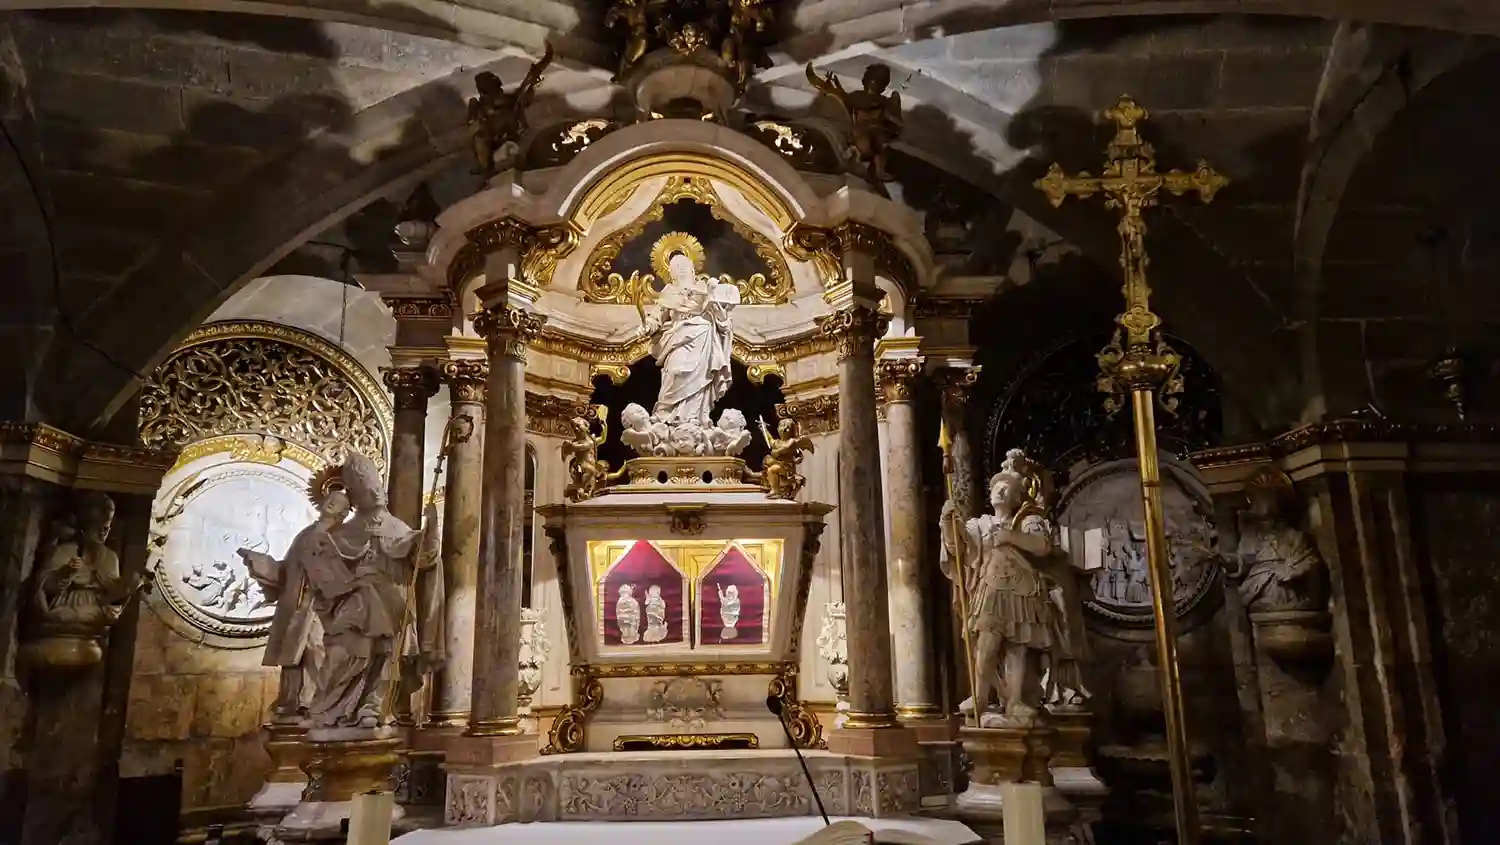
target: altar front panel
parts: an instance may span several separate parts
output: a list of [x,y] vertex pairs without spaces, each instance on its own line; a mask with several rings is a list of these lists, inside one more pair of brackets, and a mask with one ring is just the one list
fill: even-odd
[[733,539],[677,540],[592,540],[587,542],[595,645],[601,657],[650,656],[660,652],[718,660],[768,649],[777,622],[773,612],[785,575],[786,541],[779,539]]

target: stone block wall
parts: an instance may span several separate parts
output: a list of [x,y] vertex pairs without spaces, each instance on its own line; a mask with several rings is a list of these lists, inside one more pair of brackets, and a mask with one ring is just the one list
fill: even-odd
[[168,626],[157,613],[170,612],[153,606],[141,613],[121,765],[122,777],[170,773],[176,760],[183,761],[184,813],[242,806],[256,793],[270,769],[270,762],[263,749],[259,730],[277,693],[278,672],[260,665],[263,648],[224,649],[191,640]]

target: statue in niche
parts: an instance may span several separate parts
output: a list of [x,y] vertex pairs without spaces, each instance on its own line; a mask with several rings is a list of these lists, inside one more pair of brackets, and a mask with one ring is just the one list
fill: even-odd
[[[417,612],[413,606],[417,576],[439,577],[437,538],[411,528],[388,511],[379,469],[369,457],[353,452],[338,473],[353,509],[353,517],[326,530],[302,534],[287,559],[302,570],[313,592],[312,600],[324,633],[324,664],[308,711],[310,727],[379,727],[388,717],[393,696],[408,688],[410,680],[403,671],[394,690],[387,691],[387,674],[395,662],[432,668],[442,663],[442,612]],[[261,571],[272,571],[278,565],[266,554],[243,548],[240,554]]]
[[121,578],[118,555],[106,545],[116,509],[112,500],[106,493],[91,491],[80,496],[73,508],[57,525],[39,550],[32,604],[43,636],[71,633],[82,636],[100,636],[116,622],[130,599],[149,583],[144,575],[138,574],[129,579]]
[[741,612],[741,601],[739,594],[738,586],[732,584],[726,587],[719,583],[717,590],[720,603],[720,614],[722,626],[719,639],[726,640],[733,640],[737,635],[737,625]]
[[[1068,564],[1057,552],[1053,528],[1042,505],[1040,471],[1021,450],[1012,449],[990,484],[990,500],[994,513],[957,523],[952,501],[944,504],[941,527],[943,574],[957,581],[967,598],[968,619],[964,621],[971,638],[974,696],[959,709],[979,708],[981,727],[1026,727],[1033,726],[1043,690],[1038,671],[1044,664],[1051,666],[1060,653],[1059,638],[1065,621],[1059,601],[1053,594]],[[998,704],[989,704],[992,690]],[[954,566],[955,558],[962,562],[962,570]]]
[[764,420],[760,420],[761,429],[769,448],[758,477],[760,483],[766,487],[768,497],[774,499],[795,500],[806,482],[806,478],[798,472],[797,468],[803,460],[803,453],[815,451],[810,438],[800,435],[796,420],[784,417],[778,424],[780,438],[773,436]]
[[327,471],[314,478],[308,496],[318,508],[319,517],[294,538],[283,561],[276,561],[267,555],[240,550],[241,557],[265,593],[277,603],[261,665],[280,667],[280,680],[273,715],[278,721],[293,722],[305,717],[316,691],[325,656],[323,626],[315,607],[315,591],[302,562],[309,546],[328,538],[329,533],[346,521],[352,510],[348,496],[341,483]]
[[820,77],[809,62],[806,66],[806,77],[815,90],[837,101],[851,120],[854,148],[866,170],[866,178],[874,190],[882,196],[889,196],[885,184],[892,180],[887,171],[888,146],[900,135],[904,125],[899,92],[884,93],[891,83],[891,70],[886,64],[873,63],[866,67],[862,77],[862,88],[847,92],[832,71]]
[[622,585],[618,592],[619,597],[616,603],[616,619],[620,634],[621,644],[632,645],[640,640],[639,630],[641,618],[640,602],[634,597],[634,587],[630,585]]
[[512,92],[507,93],[501,80],[494,73],[486,71],[475,75],[477,97],[469,98],[467,123],[470,127],[472,149],[476,166],[475,173],[488,179],[497,173],[496,156],[508,144],[518,144],[530,129],[525,113],[534,98],[535,90],[542,79],[542,75],[553,59],[553,51],[549,42],[541,59],[532,65],[520,85]]
[[1239,579],[1238,591],[1249,612],[1322,611],[1327,609],[1329,587],[1326,566],[1308,534],[1297,527],[1292,513],[1295,502],[1295,490],[1289,477],[1277,470],[1265,469],[1252,476],[1247,485],[1248,510],[1239,514],[1239,541],[1230,576]]
[[646,643],[658,643],[664,641],[668,634],[666,614],[667,610],[666,603],[661,594],[661,586],[653,584],[648,587],[645,603],[646,627],[641,639]]
[[[651,353],[662,369],[662,384],[649,421],[664,425],[669,432],[666,454],[702,454],[708,450],[708,433],[715,429],[709,413],[730,387],[732,377],[731,360],[733,336],[731,314],[740,302],[740,292],[734,284],[714,279],[701,273],[705,255],[702,244],[690,235],[674,232],[662,237],[652,248],[652,267],[663,266],[670,281],[659,296],[654,313],[645,313],[643,284],[638,274],[632,274],[631,282],[644,334],[652,339]],[[632,419],[638,421],[639,413],[631,410]],[[655,451],[659,443],[647,447]]]

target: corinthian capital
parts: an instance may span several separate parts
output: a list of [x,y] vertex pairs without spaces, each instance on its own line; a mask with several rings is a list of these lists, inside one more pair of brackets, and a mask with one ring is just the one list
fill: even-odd
[[492,356],[496,353],[525,362],[527,346],[539,335],[547,320],[545,316],[506,305],[481,312],[474,320],[475,330],[487,340]]
[[884,334],[889,324],[889,317],[868,306],[854,305],[817,319],[818,330],[824,335],[834,338],[839,359],[842,360],[856,353],[873,354],[874,342]]
[[450,394],[454,402],[482,402],[485,394],[485,385],[489,369],[487,361],[478,359],[446,360],[441,366],[440,370],[443,381],[449,385]]
[[935,371],[933,377],[941,393],[944,407],[958,407],[969,400],[974,386],[978,383],[982,368],[979,364],[969,366],[950,366]]
[[382,379],[393,395],[395,408],[399,410],[425,410],[429,399],[437,392],[439,385],[437,374],[433,369],[425,365],[382,368]]
[[924,368],[924,359],[917,357],[891,358],[878,360],[876,365],[877,384],[881,390],[881,398],[886,402],[906,402],[911,400],[915,383]]

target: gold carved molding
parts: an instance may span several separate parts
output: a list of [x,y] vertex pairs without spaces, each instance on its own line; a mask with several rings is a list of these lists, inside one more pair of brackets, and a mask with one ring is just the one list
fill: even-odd
[[869,224],[853,221],[848,221],[830,228],[799,224],[792,228],[783,239],[783,245],[789,255],[799,260],[813,262],[825,290],[825,300],[831,301],[844,291],[849,283],[845,278],[843,255],[852,252],[865,252],[873,258],[877,271],[899,287],[907,299],[911,298],[919,283],[915,266],[887,232]]
[[621,735],[613,741],[614,751],[632,751],[647,748],[655,750],[705,750],[728,749],[758,749],[760,745],[758,735],[751,733],[701,733],[691,734]]
[[1367,443],[1404,444],[1437,444],[1491,446],[1500,445],[1500,425],[1477,423],[1430,424],[1400,422],[1382,418],[1347,418],[1306,425],[1261,442],[1212,448],[1192,453],[1189,457],[1192,464],[1199,469],[1215,468],[1248,463],[1277,460],[1304,450],[1325,445]]
[[635,190],[640,184],[662,176],[690,176],[728,185],[740,193],[751,205],[767,215],[781,232],[792,228],[796,218],[792,208],[781,194],[747,171],[717,156],[691,152],[667,152],[641,158],[616,168],[589,187],[572,213],[572,221],[585,230],[618,207],[619,197]]
[[555,719],[549,731],[548,743],[541,753],[547,755],[580,752],[585,746],[587,724],[591,715],[603,702],[603,688],[595,672],[596,668],[585,664],[572,667],[571,674],[577,677],[577,701]]
[[150,496],[154,496],[164,475],[178,461],[178,450],[174,447],[129,446],[88,441],[42,423],[2,422],[0,426],[0,473],[26,476],[54,484],[82,489]]
[[154,373],[142,392],[139,429],[141,441],[150,448],[179,450],[197,441],[233,434],[267,434],[304,447],[324,461],[339,463],[350,450],[368,455],[384,468],[394,417],[383,388],[352,357],[334,345],[306,331],[258,320],[212,323],[191,333]]
[[819,332],[833,339],[839,360],[858,354],[874,355],[874,344],[886,331],[890,318],[877,310],[862,306],[855,305],[816,319]]
[[526,427],[528,431],[540,435],[567,438],[573,435],[572,420],[579,417],[590,418],[595,414],[594,406],[587,401],[536,393],[527,391],[525,397]]
[[777,418],[790,418],[797,422],[802,434],[807,435],[827,434],[837,431],[839,426],[839,399],[837,394],[787,401],[776,406]]
[[577,248],[581,233],[577,227],[567,222],[546,226],[534,226],[514,216],[508,216],[476,225],[466,233],[466,241],[449,263],[447,278],[451,294],[456,297],[470,281],[484,272],[486,257],[504,248],[515,249],[520,258],[520,278],[510,280],[532,299],[550,284],[559,262]]
[[[613,264],[627,244],[637,238],[653,223],[662,220],[668,207],[682,200],[688,200],[708,208],[713,217],[728,224],[733,231],[752,245],[756,254],[767,265],[767,274],[754,274],[748,279],[730,279],[739,289],[745,305],[784,304],[790,301],[794,283],[784,257],[774,242],[727,211],[708,177],[675,174],[668,177],[664,186],[646,210],[627,225],[603,238],[590,253],[580,277],[579,286],[585,302],[615,304],[632,304],[636,293],[625,277],[613,270]],[[620,207],[636,189],[636,184],[625,187],[614,209]]]

